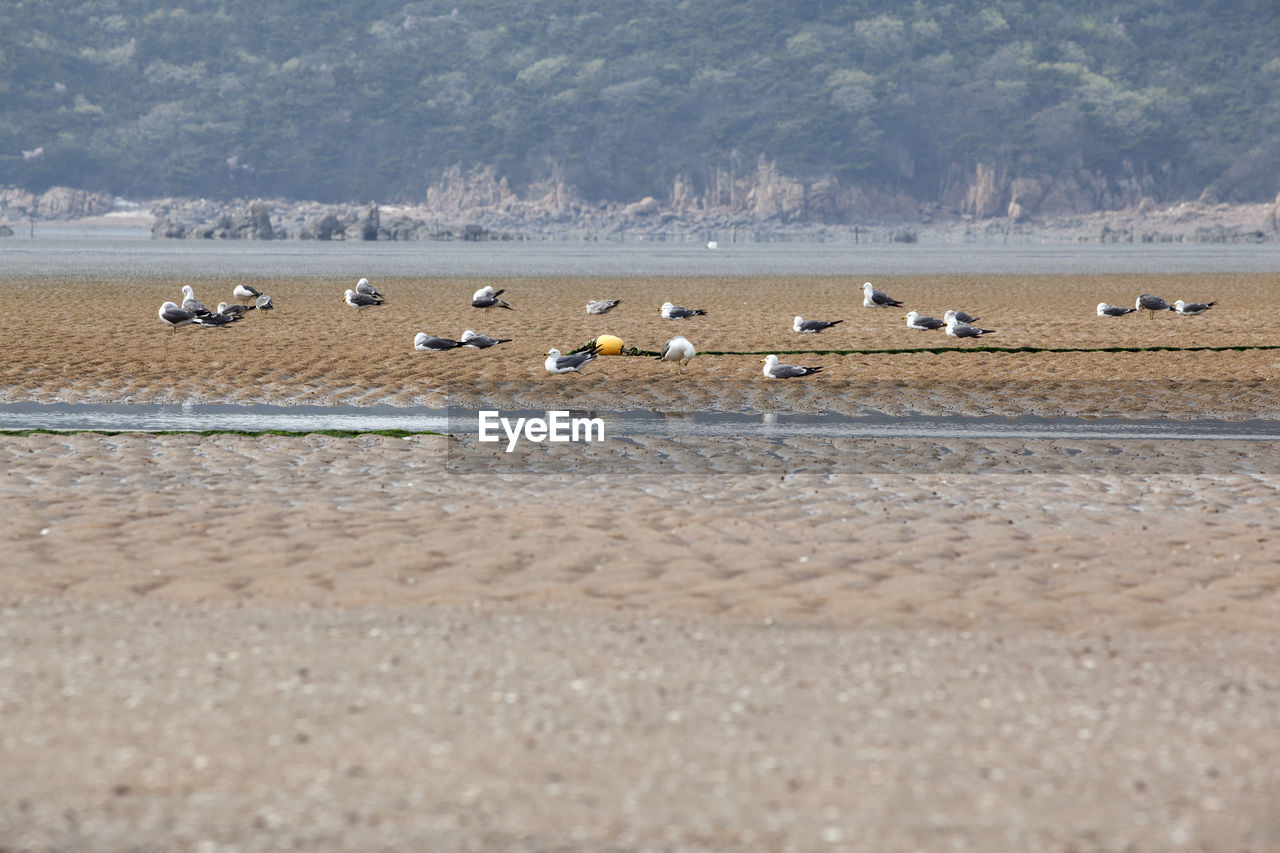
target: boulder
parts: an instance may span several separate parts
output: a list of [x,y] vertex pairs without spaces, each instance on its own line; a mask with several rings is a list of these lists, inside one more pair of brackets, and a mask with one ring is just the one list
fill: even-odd
[[250,204],[247,212],[249,236],[253,239],[264,240],[271,240],[276,237],[270,221],[270,206],[262,201],[255,201]]
[[187,230],[183,224],[166,218],[157,218],[154,223],[151,230],[153,239],[181,239],[187,236]]
[[627,205],[624,209],[624,214],[633,217],[642,217],[655,215],[659,212],[660,208],[656,200],[651,196],[647,196],[639,201]]
[[379,206],[375,203],[371,203],[367,208],[365,216],[358,220],[356,224],[356,232],[363,241],[375,241],[379,238],[380,224],[380,217]]
[[345,225],[333,211],[327,211],[311,223],[310,230],[316,239],[325,241],[345,239]]
[[113,204],[112,197],[86,191],[58,186],[50,189],[40,196],[35,204],[35,212],[39,217],[49,219],[70,219],[101,215],[111,211]]

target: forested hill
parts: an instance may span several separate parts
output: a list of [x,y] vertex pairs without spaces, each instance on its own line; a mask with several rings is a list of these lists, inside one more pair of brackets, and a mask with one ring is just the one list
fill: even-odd
[[1048,0],[915,1],[763,0],[495,0],[392,3],[375,0],[9,0],[0,6],[0,183],[37,191],[58,184],[140,198],[161,196],[419,200],[451,166],[487,167],[517,192],[548,180],[589,201],[671,200],[674,193],[719,204],[739,177],[764,162],[794,181],[927,201],[972,190],[983,181],[1059,180],[1111,199],[1132,193],[1160,202],[1208,195],[1224,201],[1267,201],[1280,191],[1280,4],[1273,0]]

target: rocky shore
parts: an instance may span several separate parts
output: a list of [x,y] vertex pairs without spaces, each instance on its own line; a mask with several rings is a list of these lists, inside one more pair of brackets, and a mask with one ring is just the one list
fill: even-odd
[[562,185],[535,187],[520,198],[501,180],[473,174],[431,192],[423,203],[329,203],[280,199],[222,200],[171,198],[135,201],[59,186],[39,195],[15,188],[0,190],[0,237],[12,236],[42,220],[147,226],[156,239],[347,240],[374,241],[447,240],[537,240],[711,242],[844,242],[955,243],[959,242],[1260,243],[1280,241],[1280,196],[1272,203],[1231,204],[1204,198],[1161,205],[1143,196],[1136,203],[1114,209],[1029,214],[1016,188],[990,189],[990,196],[1010,199],[1003,209],[972,194],[949,205],[905,199],[866,200],[866,212],[841,219],[812,211],[814,187],[792,196],[767,192],[768,184],[753,187],[746,197],[715,206],[700,196],[692,201],[677,188],[665,203],[650,197],[631,203],[581,201]]

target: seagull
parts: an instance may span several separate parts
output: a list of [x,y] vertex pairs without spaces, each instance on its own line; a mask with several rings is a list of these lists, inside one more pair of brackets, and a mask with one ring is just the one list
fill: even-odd
[[238,304],[229,304],[225,302],[220,302],[217,309],[217,313],[230,315],[238,318],[245,315],[249,311],[255,310],[257,306],[249,306]]
[[622,300],[593,300],[588,302],[586,306],[586,312],[589,314],[603,314],[607,313],[619,304]]
[[945,326],[946,322],[937,318],[929,316],[920,316],[916,311],[911,311],[905,317],[907,327],[912,329],[923,330],[935,330]]
[[356,293],[375,297],[379,299],[384,299],[381,293],[374,288],[369,282],[367,278],[361,278],[357,283],[355,289]]
[[1168,304],[1163,298],[1149,294],[1142,294],[1135,300],[1135,309],[1144,309],[1153,313],[1148,316],[1153,317],[1155,311],[1175,311],[1176,309]]
[[237,299],[246,300],[254,300],[263,294],[251,285],[237,284],[233,290],[233,297]]
[[256,308],[259,310],[274,310],[274,305],[272,299],[269,295],[263,294],[256,298]]
[[193,288],[189,285],[184,285],[182,288],[183,297],[182,308],[197,316],[203,316],[211,313],[203,303],[195,299]]
[[185,325],[190,323],[194,320],[194,315],[191,311],[185,310],[172,301],[167,301],[163,303],[158,312],[159,318],[173,329],[180,325]]
[[416,334],[413,341],[415,350],[422,351],[443,351],[463,346],[463,342],[428,335],[420,332]]
[[1101,317],[1105,316],[1116,317],[1135,312],[1138,309],[1111,305],[1105,302],[1101,302],[1097,305],[1096,314]]
[[688,364],[691,359],[696,355],[696,351],[692,343],[682,336],[676,336],[667,342],[657,358],[664,361],[679,361],[682,367]]
[[821,371],[823,367],[811,366],[801,366],[778,364],[778,356],[770,354],[762,361],[764,365],[763,373],[766,378],[777,378],[782,379],[806,376]]
[[383,305],[385,300],[369,295],[363,294],[359,294],[348,288],[344,294],[344,301],[352,307],[356,308],[359,315],[364,308]]
[[496,290],[491,286],[486,285],[473,294],[471,306],[479,308],[499,307],[507,309],[512,308],[509,304],[497,297],[505,291],[505,289]]
[[823,321],[815,320],[805,321],[799,316],[795,316],[793,323],[793,330],[798,333],[817,333],[842,322],[844,320],[828,321]]
[[584,365],[598,357],[598,346],[593,346],[589,349],[578,353],[567,355],[561,355],[558,349],[551,349],[548,353],[544,364],[547,373],[558,374],[573,372],[579,372]]
[[704,315],[708,312],[702,309],[688,309],[674,305],[670,301],[663,303],[661,310],[661,316],[666,319],[682,319],[700,315]]
[[513,339],[500,339],[477,333],[472,330],[465,330],[460,339],[461,343],[465,346],[473,348],[488,348],[503,343],[509,342]]
[[962,323],[971,324],[978,322],[979,318],[961,310],[950,309],[943,315],[944,322],[953,316]]
[[1178,313],[1184,315],[1195,315],[1200,314],[1217,304],[1213,301],[1206,303],[1188,303],[1181,300],[1176,300],[1174,304],[1174,310]]
[[206,327],[219,327],[229,325],[242,318],[236,315],[217,313],[209,313],[204,315],[196,315],[192,320],[193,324]]
[[863,306],[868,308],[887,307],[900,307],[902,303],[889,297],[884,293],[875,289],[871,282],[865,282],[862,287],[864,294]]
[[946,323],[946,335],[959,338],[978,337],[996,331],[991,329],[984,329],[961,322],[956,316],[951,316]]

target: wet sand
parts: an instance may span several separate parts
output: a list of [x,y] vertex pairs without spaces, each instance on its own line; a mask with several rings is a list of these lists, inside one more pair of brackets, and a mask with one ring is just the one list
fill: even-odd
[[[504,469],[452,438],[80,435],[0,436],[0,538],[0,849],[921,850],[1271,850],[1280,845],[1280,686],[1275,663],[1280,647],[1280,483],[1275,442],[1154,442],[637,440],[557,457],[546,473]],[[655,300],[730,312],[724,285],[622,282],[504,282],[521,318],[466,308],[474,282],[378,282],[398,308],[356,318],[332,282],[265,282],[281,310],[225,330],[166,329],[151,315],[183,282],[94,283],[94,304],[143,304],[147,319],[101,312],[65,324],[86,286],[48,281],[37,305],[17,299],[22,283],[0,284],[6,329],[0,391],[4,400],[395,402],[482,399],[522,408],[635,399],[639,407],[765,406],[824,409],[876,400],[883,409],[1042,407],[1275,418],[1276,352],[812,357],[830,368],[809,384],[765,382],[751,356],[699,357],[682,375],[646,359],[602,359],[581,376],[547,377],[540,353],[608,330],[649,349],[677,330],[707,349],[795,348],[789,314],[850,320],[806,347],[911,345],[898,313],[849,307],[859,281],[733,283],[746,302],[737,331],[658,320]],[[1014,343],[1054,337],[1087,345],[1275,343],[1280,295],[1272,278],[1225,276],[1207,280],[1083,280],[1002,281],[990,306],[965,304]],[[1224,301],[1204,317],[1096,319],[1091,304],[1127,301],[1129,289]],[[467,328],[520,339],[499,350],[413,353],[414,331],[456,334]],[[595,321],[554,307],[606,296],[645,308]],[[905,278],[880,287],[938,301],[953,284]],[[206,303],[229,283],[195,282]],[[952,382],[961,402],[932,402]]]
[[[0,319],[7,330],[6,357],[0,365],[0,399],[46,401],[204,402],[498,406],[510,408],[797,410],[988,413],[992,412],[1159,417],[1252,417],[1280,411],[1280,351],[1081,353],[915,353],[891,355],[797,355],[794,360],[824,366],[824,373],[804,383],[765,381],[758,356],[700,356],[682,373],[644,358],[604,358],[580,374],[549,377],[541,365],[548,348],[568,351],[603,333],[621,337],[628,345],[655,352],[676,333],[688,337],[702,353],[994,346],[1025,347],[1275,346],[1280,340],[1280,276],[1071,276],[877,279],[877,287],[936,317],[950,307],[967,309],[997,333],[971,342],[906,328],[901,309],[862,309],[860,278],[503,280],[513,311],[469,307],[479,279],[375,281],[391,303],[357,315],[340,297],[351,281],[257,280],[251,283],[273,296],[278,310],[222,329],[166,328],[154,315],[162,300],[178,300],[184,282],[209,306],[232,299],[229,279],[112,281],[38,280],[0,283]],[[1202,316],[1098,318],[1093,309],[1099,301],[1130,305],[1139,292],[1222,303]],[[456,339],[466,328],[514,341],[491,349],[417,353],[411,343],[417,331]],[[796,335],[790,327],[794,315],[846,322],[819,335]],[[709,311],[709,316],[674,322],[660,318],[658,307],[667,301]],[[584,304],[594,298],[620,298],[624,302],[607,316],[586,316]],[[982,293],[982,298],[957,303],[955,294]]]

